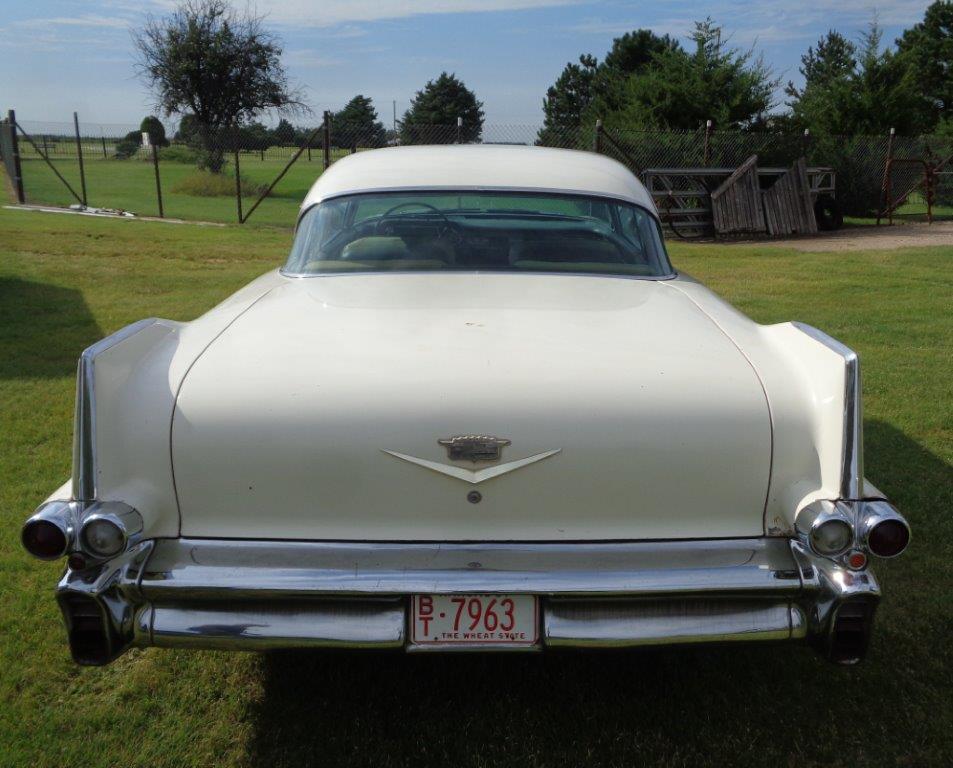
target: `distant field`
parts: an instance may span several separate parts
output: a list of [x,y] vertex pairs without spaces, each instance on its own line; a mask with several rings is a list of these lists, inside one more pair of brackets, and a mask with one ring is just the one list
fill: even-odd
[[[909,516],[914,540],[905,556],[875,566],[885,590],[869,659],[857,668],[832,667],[804,646],[667,649],[614,654],[420,656],[302,653],[234,654],[133,649],[108,668],[78,668],[71,663],[53,588],[63,566],[30,559],[17,542],[23,520],[69,473],[76,356],[83,347],[131,322],[151,315],[189,321],[285,258],[291,237],[288,229],[196,226],[109,220],[0,209],[0,636],[0,764],[1,768],[206,766],[270,768],[316,765],[373,767],[642,766],[813,768],[943,768],[953,764],[953,415],[953,248],[813,253],[762,245],[671,245],[673,260],[762,323],[799,319],[816,325],[858,350],[864,367],[866,473]],[[107,175],[92,183],[108,192]]]
[[[125,209],[141,215],[158,216],[158,207],[154,170],[151,161],[136,159],[104,159],[93,154],[84,162],[89,205]],[[165,217],[224,222],[237,222],[237,209],[235,196],[201,197],[177,193],[172,190],[180,180],[196,172],[194,163],[161,161],[159,165]],[[307,191],[323,170],[321,150],[312,150],[312,161],[308,161],[306,153],[294,164],[272,193],[253,214],[248,223],[255,225],[292,226],[299,206]],[[29,203],[67,206],[76,202],[66,187],[43,160],[33,153],[25,155],[22,161],[25,194]],[[257,153],[245,153],[240,157],[241,175],[255,184],[269,185],[291,158],[261,160]],[[79,165],[75,157],[53,157],[54,165],[76,191],[80,192]],[[242,201],[246,212],[254,202],[255,197],[247,197]]]
[[[84,141],[84,151],[88,201],[90,205],[125,209],[141,215],[158,216],[158,208],[154,171],[150,156],[143,152],[136,158],[115,160],[115,143],[107,139],[105,158],[98,140]],[[323,170],[322,150],[317,148],[303,154],[249,219],[250,225],[293,226],[301,200]],[[210,198],[177,193],[172,190],[179,181],[196,171],[194,163],[160,160],[160,175],[163,193],[164,213],[166,217],[232,223],[237,221],[237,207],[234,195]],[[64,185],[30,145],[21,140],[21,149],[25,192],[29,203],[67,206],[77,202]],[[241,175],[256,185],[269,185],[297,149],[277,146],[265,150],[263,156],[253,150],[240,155]],[[51,141],[44,145],[56,167],[79,194],[80,189],[79,168],[73,143]],[[926,205],[920,193],[915,193],[895,214],[898,218],[925,219]],[[953,219],[953,206],[936,205],[933,212],[936,219]],[[870,217],[846,217],[847,225],[872,223]],[[246,213],[256,199],[250,195],[242,201]],[[347,150],[333,149],[332,159],[346,156]]]

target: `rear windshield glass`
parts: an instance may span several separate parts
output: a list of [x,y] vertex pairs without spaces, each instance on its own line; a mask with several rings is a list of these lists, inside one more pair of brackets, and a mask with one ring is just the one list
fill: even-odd
[[309,209],[302,217],[285,271],[299,275],[357,272],[400,271],[509,271],[574,273],[656,277],[671,274],[657,221],[647,210],[624,202],[582,196],[496,192],[413,192],[352,195],[327,200]]

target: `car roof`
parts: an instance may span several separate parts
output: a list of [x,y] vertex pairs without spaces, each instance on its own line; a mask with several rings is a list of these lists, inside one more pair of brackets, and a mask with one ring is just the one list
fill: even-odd
[[634,203],[656,212],[652,199],[639,179],[620,163],[606,156],[590,152],[527,146],[485,145],[426,145],[389,148],[356,152],[334,162],[312,186],[302,205],[302,210],[323,200],[348,194],[382,191],[425,190],[509,190],[571,193],[612,198]]

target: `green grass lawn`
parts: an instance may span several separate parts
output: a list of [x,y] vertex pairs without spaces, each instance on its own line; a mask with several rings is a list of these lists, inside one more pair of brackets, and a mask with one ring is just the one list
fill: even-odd
[[[93,155],[84,163],[88,203],[94,206],[126,209],[145,216],[159,216],[154,169],[151,161],[103,159]],[[173,191],[178,182],[197,171],[194,163],[162,161],[159,166],[165,217],[232,223],[237,221],[237,207],[234,195],[218,197],[203,197],[184,194]],[[312,150],[311,162],[304,153],[247,221],[253,225],[293,226],[300,203],[323,169],[320,150]],[[25,195],[28,203],[67,206],[77,202],[68,189],[44,161],[34,154],[21,161]],[[288,159],[259,159],[257,154],[247,153],[240,157],[241,175],[254,184],[268,186],[286,165]],[[81,190],[78,161],[74,158],[53,156],[52,160],[56,168],[79,195]],[[256,197],[246,197],[243,201],[244,211],[248,212]]]
[[876,566],[886,592],[868,661],[852,669],[831,666],[800,645],[527,656],[424,656],[297,653],[262,655],[133,650],[105,669],[73,666],[52,592],[63,565],[32,560],[19,548],[18,531],[27,514],[69,474],[75,359],[84,346],[130,322],[153,315],[181,320],[192,319],[252,278],[281,262],[290,242],[288,230],[116,221],[0,209],[0,641],[0,766],[302,766],[306,765],[633,766],[943,766],[953,764],[953,397],[953,248],[813,254],[756,246],[671,244],[674,261],[762,323],[799,319],[823,328],[860,352],[864,370],[867,475],[894,499],[913,525],[914,541],[905,556]]

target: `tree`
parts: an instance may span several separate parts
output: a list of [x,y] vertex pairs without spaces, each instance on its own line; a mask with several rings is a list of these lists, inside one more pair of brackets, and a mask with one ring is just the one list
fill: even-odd
[[915,74],[906,61],[891,50],[881,50],[882,31],[874,21],[862,37],[857,72],[853,79],[852,105],[853,117],[852,133],[882,134],[894,127],[900,134],[915,134],[932,126],[924,108],[925,104],[915,79]]
[[414,144],[425,143],[453,143],[456,139],[456,127],[458,117],[463,119],[459,138],[463,142],[477,141],[481,137],[484,118],[483,105],[471,90],[453,74],[443,72],[439,77],[428,82],[422,90],[417,92],[402,120],[400,134],[402,143]]
[[276,127],[271,133],[274,143],[280,145],[289,145],[295,143],[296,134],[296,130],[287,119],[281,119]]
[[282,49],[278,40],[263,29],[262,18],[249,12],[239,14],[224,0],[187,0],[163,20],[150,19],[134,37],[138,58],[138,73],[154,93],[158,110],[167,116],[189,113],[194,116],[197,138],[202,148],[200,165],[218,173],[224,165],[223,144],[228,132],[266,112],[291,113],[305,109],[299,93],[291,87],[280,59]]
[[908,59],[881,48],[882,32],[875,22],[861,37],[859,46],[852,43],[837,32],[831,31],[803,55],[800,70],[805,80],[803,87],[797,89],[791,82],[786,89],[793,124],[800,128],[809,128],[814,136],[832,136],[858,134],[883,134],[892,127],[901,133],[914,133],[931,126],[930,116]]
[[543,102],[544,124],[536,142],[540,144],[565,144],[568,137],[575,145],[581,137],[577,132],[584,122],[594,122],[592,115],[601,116],[619,110],[624,103],[625,81],[630,75],[641,74],[655,65],[656,57],[670,51],[681,50],[678,42],[667,35],[659,36],[647,29],[637,29],[613,40],[612,46],[601,65],[594,56],[588,54],[581,56],[578,63],[568,63],[557,80],[548,90]]
[[817,41],[816,48],[812,46],[802,55],[799,70],[804,79],[804,85],[799,89],[790,80],[785,90],[794,128],[809,128],[814,134],[841,134],[850,132],[853,128],[854,112],[849,106],[853,98],[854,80],[858,66],[856,45],[838,32],[831,30]]
[[572,143],[582,123],[582,117],[592,100],[593,94],[592,86],[598,67],[598,62],[593,56],[586,54],[579,57],[579,63],[568,63],[554,84],[550,86],[543,100],[544,122],[537,139],[537,144],[552,146],[558,146],[566,143],[568,139]]
[[817,48],[809,47],[807,52],[801,56],[801,65],[798,70],[805,80],[804,88],[798,89],[790,80],[785,90],[786,94],[795,99],[803,98],[806,91],[811,88],[826,88],[844,82],[850,78],[857,66],[857,50],[854,44],[835,30],[829,30],[827,34],[818,40]]
[[370,98],[358,94],[349,101],[342,110],[334,114],[332,120],[332,141],[336,146],[347,147],[360,145],[370,147],[383,147],[386,143],[386,133]]
[[647,29],[637,29],[613,40],[612,46],[596,75],[593,85],[593,111],[604,114],[614,112],[622,108],[625,97],[625,83],[631,75],[642,75],[657,66],[658,58],[665,54],[682,52],[678,41],[668,35],[659,36]]
[[612,47],[605,57],[604,68],[623,74],[629,74],[641,72],[654,63],[655,57],[666,52],[681,49],[679,43],[667,34],[660,36],[647,29],[637,29],[613,40]]
[[150,143],[159,147],[165,147],[169,145],[164,126],[158,118],[154,116],[147,116],[142,121],[140,125],[140,133],[146,133],[149,135]]
[[198,124],[194,115],[190,113],[184,113],[180,120],[176,131],[173,137],[175,141],[187,143],[191,145],[196,145],[198,138]]
[[587,121],[601,117],[606,124],[627,128],[650,127],[677,129],[695,129],[709,118],[720,128],[742,128],[757,123],[774,105],[773,95],[778,83],[765,63],[752,49],[743,51],[726,46],[721,28],[710,19],[696,23],[691,38],[696,46],[694,52],[689,52],[676,45],[667,45],[654,52],[644,66],[621,79],[617,96],[618,104],[594,99],[588,110]]
[[931,127],[953,115],[953,2],[938,0],[927,8],[923,21],[908,30],[896,41],[900,57],[911,66],[917,87],[925,99],[924,108],[929,116],[927,120]]
[[240,127],[238,136],[239,148],[244,150],[263,151],[272,146],[273,142],[273,132],[260,122],[255,121],[245,124]]
[[115,152],[115,158],[121,160],[128,159],[137,155],[142,145],[141,131],[130,131],[120,140],[116,143]]

